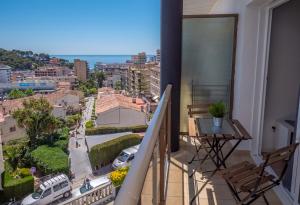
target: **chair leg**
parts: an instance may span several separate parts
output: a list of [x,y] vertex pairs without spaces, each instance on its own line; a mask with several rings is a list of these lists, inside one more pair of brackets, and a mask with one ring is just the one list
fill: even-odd
[[[199,152],[201,148],[201,145],[198,146],[200,147],[197,146],[195,138],[194,141],[195,153],[193,157],[188,163],[189,164],[193,163],[193,161],[198,161],[199,157]],[[195,160],[196,156],[198,159]]]
[[262,195],[264,200],[266,204],[267,205],[269,205],[269,203],[264,193]]

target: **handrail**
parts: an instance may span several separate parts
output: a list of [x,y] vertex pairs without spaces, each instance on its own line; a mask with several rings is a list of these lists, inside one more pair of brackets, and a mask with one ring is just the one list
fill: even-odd
[[74,198],[73,198],[58,204],[61,205],[74,205],[72,204],[81,205],[87,205],[97,203],[99,203],[103,201],[109,201],[113,199],[115,195],[115,191],[111,182],[109,182],[97,187],[85,193]]
[[154,150],[156,143],[159,138],[161,129],[165,118],[165,114],[167,111],[170,101],[171,95],[172,85],[168,85],[160,101],[148,128],[146,132],[137,154],[135,154],[135,158],[132,163],[130,170],[127,175],[115,200],[114,205],[133,205],[139,203],[141,194],[143,189],[144,183]]

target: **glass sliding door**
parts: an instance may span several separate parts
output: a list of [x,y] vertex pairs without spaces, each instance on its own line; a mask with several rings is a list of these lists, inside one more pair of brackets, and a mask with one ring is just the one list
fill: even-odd
[[204,104],[220,101],[224,101],[229,111],[229,117],[231,116],[233,92],[233,82],[235,54],[237,15],[213,15],[211,16],[185,16],[183,20],[182,58],[181,89],[181,114],[180,131],[183,132],[187,132],[187,120],[188,118],[187,105]]

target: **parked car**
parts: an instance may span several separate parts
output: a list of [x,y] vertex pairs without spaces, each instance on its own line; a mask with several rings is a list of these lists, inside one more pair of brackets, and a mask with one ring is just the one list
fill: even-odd
[[71,192],[71,184],[68,177],[64,174],[61,174],[47,180],[40,184],[39,188],[33,193],[24,198],[21,204],[22,205],[43,205],[48,204],[57,200],[64,197],[67,198],[70,196]]
[[75,197],[79,196],[97,187],[102,186],[110,182],[109,178],[106,176],[104,176],[99,178],[91,180],[87,179],[85,179],[82,185],[78,188],[73,190],[72,192],[72,196]]
[[134,158],[134,157],[138,150],[140,145],[136,145],[136,146],[131,147],[123,150],[113,162],[112,167],[115,170],[123,167],[130,166],[131,162]]

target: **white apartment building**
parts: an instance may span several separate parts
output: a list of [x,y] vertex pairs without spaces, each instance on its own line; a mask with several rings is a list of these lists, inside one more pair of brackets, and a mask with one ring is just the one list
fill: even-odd
[[9,66],[0,64],[0,83],[10,83],[11,81],[11,67]]
[[150,91],[153,98],[154,99],[156,100],[157,99],[160,97],[160,67],[161,66],[157,65],[151,68],[150,69]]

